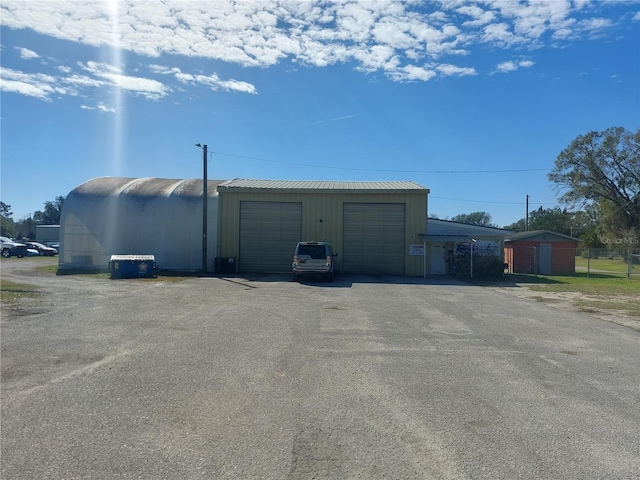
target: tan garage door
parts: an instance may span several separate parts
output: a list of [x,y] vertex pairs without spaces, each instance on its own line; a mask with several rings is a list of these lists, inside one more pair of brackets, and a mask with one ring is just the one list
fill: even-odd
[[404,275],[405,271],[405,204],[371,203],[345,203],[343,207],[344,235],[343,271],[347,273],[379,275]]
[[291,202],[266,202],[242,201],[240,208],[240,247],[239,272],[267,273],[290,272],[293,255],[297,243],[301,238],[301,216],[302,208],[301,203]]

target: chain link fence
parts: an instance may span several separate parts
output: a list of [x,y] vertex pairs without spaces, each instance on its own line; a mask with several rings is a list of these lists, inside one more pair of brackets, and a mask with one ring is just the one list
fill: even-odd
[[595,275],[624,276],[630,278],[634,276],[640,276],[640,248],[620,247],[594,248],[560,248],[549,245],[541,245],[532,247],[522,248],[516,251],[507,252],[505,260],[508,273],[519,273],[541,275]]
[[640,248],[621,247],[609,248],[586,248],[578,249],[576,253],[576,264],[575,269],[576,273],[585,273],[586,271],[587,276],[594,274],[620,275],[629,277],[634,276],[640,276]]

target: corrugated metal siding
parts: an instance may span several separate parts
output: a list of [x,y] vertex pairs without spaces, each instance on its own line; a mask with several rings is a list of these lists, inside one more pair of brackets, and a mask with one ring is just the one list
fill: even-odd
[[293,254],[297,242],[301,240],[301,229],[302,207],[301,203],[295,202],[266,202],[242,201],[240,205],[240,247],[239,272],[252,272],[273,273],[290,271]]
[[344,203],[344,253],[343,268],[346,273],[367,274],[378,275],[382,274],[393,275],[405,275],[405,204]]
[[[61,215],[59,269],[83,268],[88,269],[106,269],[111,254],[154,254],[159,269],[194,271],[202,267],[202,180],[182,180],[176,179],[104,177],[88,181],[75,189],[67,196]],[[208,237],[208,267],[213,268],[213,253],[217,248],[218,202],[216,187],[221,181],[208,181]]]
[[405,220],[405,237],[404,254],[406,275],[419,276],[423,274],[423,256],[409,256],[409,244],[422,242],[418,235],[426,233],[427,191],[422,190],[422,195],[381,192],[358,193],[328,192],[329,193],[308,191],[304,193],[296,192],[245,192],[226,190],[220,192],[220,249],[218,257],[239,257],[240,237],[240,203],[246,201],[298,202],[302,204],[302,231],[301,240],[329,241],[337,254],[337,267],[341,271],[344,258],[343,237],[343,203],[401,203],[406,205]]

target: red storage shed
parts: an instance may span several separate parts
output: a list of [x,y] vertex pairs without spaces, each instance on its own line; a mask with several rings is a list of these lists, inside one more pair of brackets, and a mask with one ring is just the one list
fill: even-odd
[[576,238],[554,232],[543,230],[516,233],[505,238],[504,251],[509,273],[545,274],[550,275],[570,275],[575,273],[575,261],[577,245],[580,241]]

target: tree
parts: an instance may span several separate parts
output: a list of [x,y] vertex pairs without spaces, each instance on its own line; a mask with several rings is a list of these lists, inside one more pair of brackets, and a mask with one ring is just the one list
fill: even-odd
[[56,225],[60,223],[60,217],[65,197],[63,196],[57,196],[54,201],[49,201],[45,202],[45,207],[44,211],[36,211],[33,215],[33,219],[36,224],[43,225]]
[[13,214],[11,210],[11,206],[1,201],[0,202],[0,215],[3,217],[7,218],[11,218]]
[[523,218],[509,225],[502,227],[506,230],[508,230],[516,232],[521,232],[526,230],[526,220],[527,219]]
[[11,206],[0,201],[0,233],[2,236],[11,237],[15,236],[15,223],[12,217],[13,213],[11,210]]
[[451,221],[462,223],[483,226],[494,227],[495,225],[491,223],[491,215],[485,212],[473,212],[469,214],[460,214],[452,217]]
[[557,207],[549,209],[540,208],[529,213],[529,230],[546,230],[555,232],[566,235],[572,235],[573,214]]
[[15,222],[15,234],[14,236],[18,239],[33,239],[37,237],[35,232],[36,228],[36,224],[31,216],[27,216]]
[[612,127],[600,132],[592,132],[577,137],[556,159],[554,169],[548,174],[548,178],[555,183],[558,191],[565,190],[560,199],[565,205],[592,205],[599,210],[600,227],[609,233],[618,234],[635,230],[640,224],[640,128],[634,134],[621,127]]

